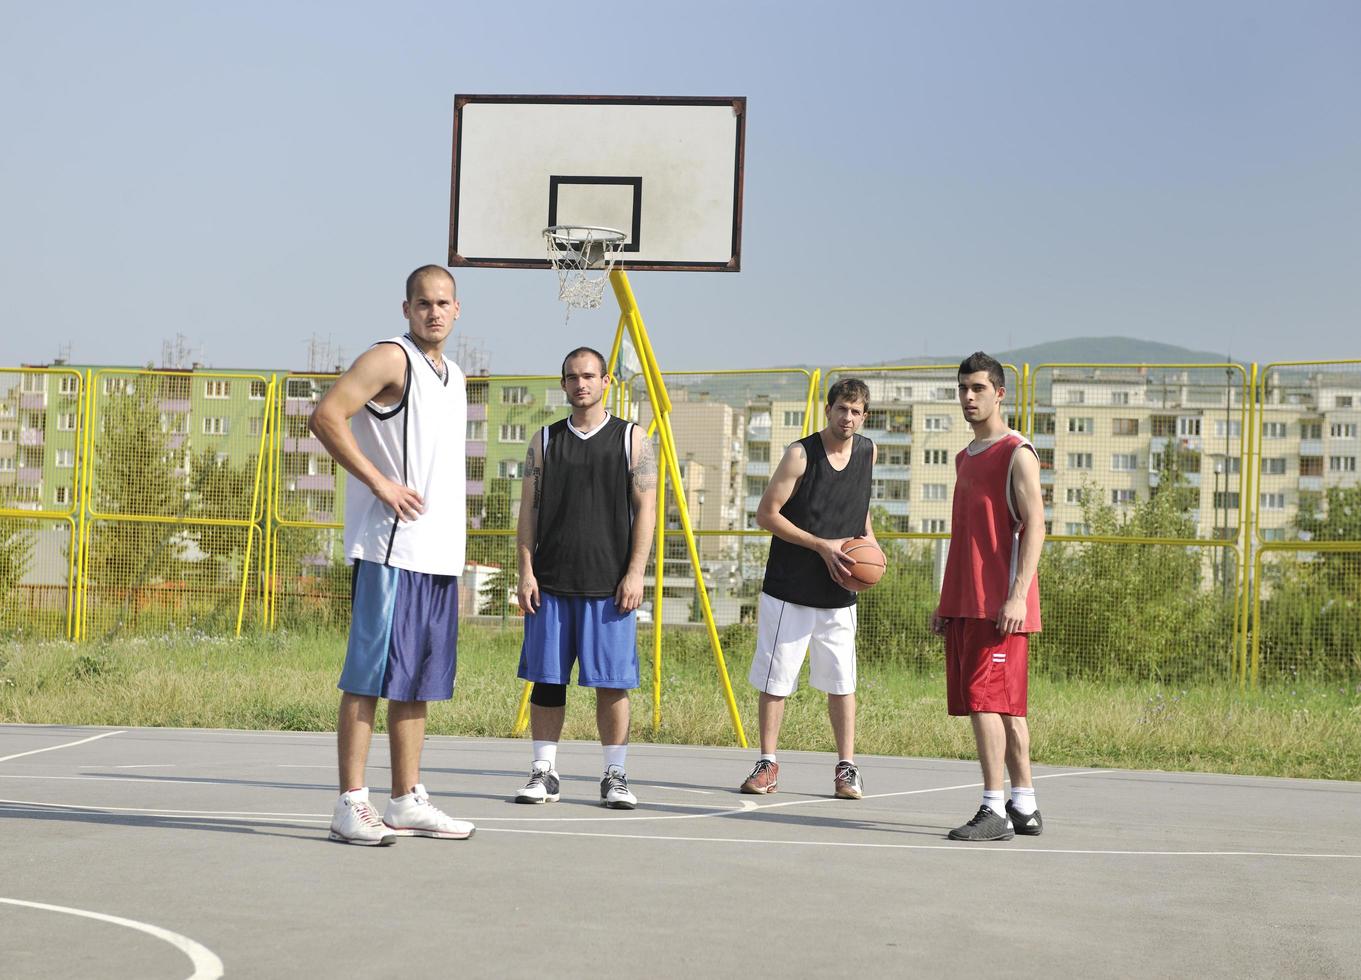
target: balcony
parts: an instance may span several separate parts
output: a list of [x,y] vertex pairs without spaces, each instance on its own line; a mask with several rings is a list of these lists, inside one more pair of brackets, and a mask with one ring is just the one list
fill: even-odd
[[24,446],[43,446],[45,441],[45,430],[37,428],[21,428],[19,434],[19,445]]
[[744,508],[747,513],[756,513],[761,499],[761,495],[747,495],[744,500]]
[[772,434],[772,428],[769,424],[763,425],[758,425],[752,424],[747,426],[746,431],[748,442],[769,442]]
[[480,496],[484,494],[484,480],[479,480],[465,479],[465,491],[467,497]]
[[1322,492],[1324,485],[1322,476],[1300,476],[1298,482],[1298,489],[1304,491],[1311,491]]
[[467,407],[467,421],[484,421],[488,418],[487,406],[485,403],[469,403]]
[[906,516],[909,512],[909,501],[905,500],[882,500],[876,499],[871,501],[871,509],[877,508],[881,508],[889,514],[895,516]]
[[187,398],[164,398],[159,401],[159,410],[163,412],[172,413],[185,414],[191,411],[191,401]]
[[310,416],[315,406],[313,399],[303,399],[290,397],[285,399],[284,408],[284,412],[286,416]]
[[1322,439],[1302,439],[1299,445],[1298,455],[1303,456],[1323,456],[1324,452]]
[[912,441],[912,436],[910,432],[903,431],[876,430],[863,432],[878,445],[909,445]]
[[47,405],[46,395],[45,392],[24,392],[20,394],[19,407],[26,410],[45,410]]
[[315,475],[300,475],[293,480],[295,490],[302,491],[310,490],[333,491],[336,486],[336,479],[333,475],[325,474],[317,474]]
[[905,481],[910,480],[911,466],[906,464],[876,464],[873,469],[873,479]]
[[764,461],[754,461],[750,460],[746,463],[744,472],[746,476],[768,477],[771,472],[771,464],[768,460]]
[[320,455],[325,452],[324,447],[318,439],[310,436],[304,437],[285,437],[283,441],[284,452],[299,452]]
[[43,471],[41,467],[20,467],[17,471],[16,481],[18,485],[31,486],[40,486],[42,482],[42,475]]
[[466,455],[470,457],[486,457],[486,440],[468,440],[466,443]]

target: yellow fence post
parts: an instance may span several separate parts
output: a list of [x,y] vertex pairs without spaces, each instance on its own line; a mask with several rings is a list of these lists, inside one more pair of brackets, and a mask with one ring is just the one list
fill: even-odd
[[659,732],[661,725],[661,700],[662,612],[664,597],[665,535],[666,529],[666,499],[667,495],[666,480],[667,468],[661,465],[658,469],[658,515],[656,527],[655,587],[653,612],[653,732]]

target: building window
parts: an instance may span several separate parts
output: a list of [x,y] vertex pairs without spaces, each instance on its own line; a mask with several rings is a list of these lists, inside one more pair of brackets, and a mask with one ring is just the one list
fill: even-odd
[[928,483],[922,485],[922,499],[929,501],[943,501],[948,499],[948,484]]
[[1034,430],[1034,435],[1050,435],[1055,433],[1056,423],[1055,416],[1051,413],[1044,413],[1040,414],[1036,414],[1033,420]]
[[544,405],[548,408],[564,408],[568,406],[567,393],[559,387],[552,389],[546,389],[544,393]]
[[1287,461],[1285,457],[1266,457],[1262,459],[1262,475],[1284,475],[1287,470]]
[[225,399],[229,397],[230,391],[230,383],[225,380],[218,379],[204,381],[204,397],[207,399]]
[[0,472],[13,472],[15,468],[15,459],[12,457],[0,457]]
[[1084,522],[1067,522],[1065,526],[1065,533],[1070,536],[1081,536],[1090,534],[1090,525]]
[[1301,439],[1308,440],[1317,440],[1322,438],[1322,423],[1318,421],[1312,422],[1302,422],[1300,426],[1301,432]]
[[1139,420],[1136,418],[1114,418],[1112,421],[1112,434],[1116,436],[1137,436],[1139,432]]
[[1081,487],[1068,487],[1065,492],[1065,503],[1073,505],[1080,505],[1084,503],[1086,498],[1086,489]]
[[1299,475],[1302,477],[1313,477],[1322,476],[1323,472],[1323,458],[1320,456],[1301,456],[1299,460]]
[[11,443],[15,442],[16,434],[16,430],[12,428],[0,428],[0,443]]
[[950,416],[926,416],[924,422],[924,430],[941,432],[949,430]]
[[74,375],[61,375],[59,378],[59,392],[63,395],[75,395],[79,393],[79,378]]
[[1357,435],[1357,423],[1332,423],[1330,426],[1330,435],[1332,438],[1345,439],[1355,439]]
[[1081,389],[1069,389],[1066,393],[1066,400],[1067,404],[1084,404],[1086,400],[1085,397],[1085,390]]
[[1053,469],[1054,465],[1055,452],[1053,448],[1040,447],[1036,449],[1037,456],[1042,470]]
[[1285,438],[1287,434],[1287,423],[1278,421],[1273,421],[1263,423],[1263,438]]
[[225,417],[204,417],[202,423],[202,430],[204,435],[224,435],[228,434],[229,428],[229,419]]
[[949,401],[957,398],[957,389],[948,387],[938,387],[933,389],[932,396],[933,400]]
[[475,456],[469,456],[466,460],[466,479],[472,481],[480,481],[484,479],[485,473],[485,465],[486,461],[485,457]]
[[904,401],[912,399],[913,388],[907,385],[894,385],[894,399]]
[[1177,420],[1175,416],[1167,416],[1155,415],[1150,417],[1150,427],[1151,435],[1155,437],[1169,437],[1176,435],[1177,425]]
[[1356,457],[1352,456],[1329,456],[1329,471],[1335,473],[1342,472],[1349,473],[1356,472]]
[[926,449],[923,454],[923,462],[928,465],[947,465],[950,460],[950,454],[949,450],[943,449]]
[[1067,456],[1067,464],[1069,469],[1093,469],[1093,453],[1069,453]]
[[465,429],[465,436],[467,441],[486,441],[487,424],[485,420],[468,420]]
[[57,415],[56,426],[58,431],[74,431],[76,427],[76,413],[60,413]]
[[1335,396],[1334,407],[1340,409],[1353,407],[1353,395],[1339,395]]
[[249,420],[249,425],[248,430],[250,435],[255,436],[261,435],[263,430],[263,419],[260,417],[254,417]]
[[1111,394],[1111,404],[1116,405],[1126,405],[1130,404],[1131,398],[1129,391],[1113,391]]
[[104,377],[102,387],[104,395],[127,394],[131,394],[135,392],[135,386],[133,382],[126,378],[120,377]]
[[262,380],[251,380],[249,387],[249,398],[253,400],[261,400],[266,397],[267,389],[267,383]]
[[770,462],[770,447],[769,443],[749,443],[747,447],[747,452],[748,460],[754,462]]
[[525,441],[526,435],[525,431],[526,427],[522,424],[507,424],[503,423],[500,427],[499,441],[504,443],[507,442],[521,442]]
[[803,423],[803,411],[787,411],[783,412],[783,424],[787,427],[802,427]]
[[57,468],[74,468],[75,460],[75,451],[72,449],[59,449],[55,451],[54,464]]
[[46,376],[41,374],[24,373],[22,377],[21,386],[21,390],[25,393],[45,393],[46,389]]
[[1067,431],[1073,434],[1091,434],[1094,430],[1094,419],[1090,417],[1069,417]]
[[529,399],[529,390],[527,386],[507,386],[502,389],[502,393],[501,404],[521,404],[526,403]]
[[1269,493],[1263,492],[1260,497],[1261,507],[1264,510],[1285,510],[1285,493]]
[[1201,419],[1198,417],[1180,417],[1177,421],[1177,435],[1184,437],[1197,437],[1201,435]]
[[57,486],[54,492],[54,503],[58,505],[69,505],[72,498],[72,492],[70,487],[66,486]]
[[1137,492],[1133,489],[1115,489],[1111,491],[1111,503],[1116,506],[1127,505],[1133,505],[1136,501]]
[[1239,437],[1241,434],[1241,422],[1237,420],[1224,420],[1220,419],[1215,421],[1215,435],[1219,437]]
[[310,379],[300,378],[290,378],[286,384],[286,396],[290,399],[312,400],[316,388]]
[[1213,507],[1217,509],[1223,509],[1230,510],[1237,509],[1239,505],[1239,491],[1218,491],[1213,494]]
[[947,523],[945,519],[924,519],[921,523],[921,529],[922,533],[945,533],[947,529],[946,526]]
[[1277,528],[1262,528],[1261,532],[1263,540],[1268,542],[1281,541],[1285,539],[1285,528],[1275,527]]
[[1137,453],[1129,453],[1127,454],[1113,454],[1111,458],[1111,469],[1114,471],[1135,471],[1138,467],[1138,457]]
[[501,478],[512,479],[519,479],[522,475],[522,461],[516,460],[501,460],[498,464],[498,474]]

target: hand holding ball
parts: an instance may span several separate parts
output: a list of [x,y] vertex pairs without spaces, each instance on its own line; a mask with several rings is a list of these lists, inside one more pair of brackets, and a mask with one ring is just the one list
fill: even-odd
[[881,549],[872,541],[864,537],[855,537],[844,542],[841,549],[843,553],[855,559],[855,563],[849,570],[849,579],[843,584],[847,589],[858,592],[867,589],[878,581],[885,571],[886,559]]

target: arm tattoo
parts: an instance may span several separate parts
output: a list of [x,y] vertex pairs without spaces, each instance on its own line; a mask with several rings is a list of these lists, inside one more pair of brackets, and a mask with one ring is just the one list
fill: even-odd
[[533,442],[527,450],[525,462],[525,478],[531,480],[533,489],[532,508],[536,511],[540,508],[541,494],[541,467],[535,464]]
[[644,437],[640,442],[640,448],[634,460],[633,466],[629,474],[633,490],[640,492],[651,492],[657,487],[658,465],[653,450],[651,440]]

